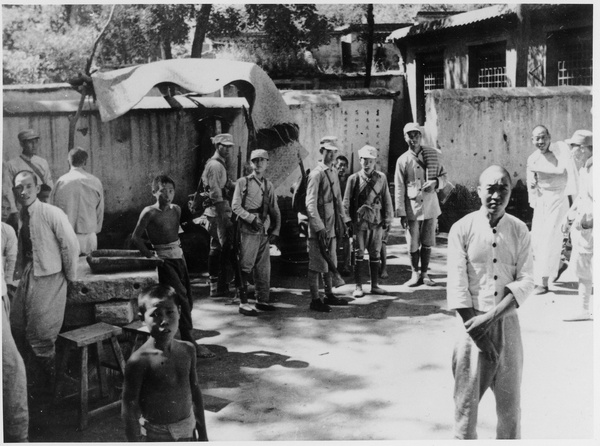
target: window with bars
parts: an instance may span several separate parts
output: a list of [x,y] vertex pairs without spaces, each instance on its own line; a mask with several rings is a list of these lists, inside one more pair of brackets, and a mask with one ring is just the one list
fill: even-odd
[[500,42],[496,43],[469,47],[469,86],[480,88],[485,87],[492,88],[507,87],[506,68],[506,42]]
[[558,66],[558,85],[592,85],[592,40],[583,40],[574,42],[564,46],[563,54],[559,55]]
[[444,63],[443,58],[439,60],[435,60],[429,61],[424,62],[423,67],[423,73],[424,91],[426,92],[437,89],[444,89]]
[[417,121],[422,125],[425,120],[425,105],[427,93],[433,90],[444,88],[444,54],[442,49],[441,51],[422,53],[417,54],[415,58],[417,73],[416,71],[417,105]]
[[547,74],[546,85],[551,86],[576,85],[581,86],[591,86],[593,83],[593,50],[592,27],[555,31],[548,34],[547,39]]

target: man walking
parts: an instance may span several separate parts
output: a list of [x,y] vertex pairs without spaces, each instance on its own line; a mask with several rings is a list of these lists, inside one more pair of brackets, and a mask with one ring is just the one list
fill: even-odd
[[[310,172],[307,186],[306,205],[309,223],[308,237],[308,250],[309,254],[308,277],[311,299],[310,310],[322,312],[331,312],[330,305],[346,305],[347,301],[333,296],[332,276],[325,256],[329,256],[333,264],[337,263],[336,248],[336,238],[341,236],[347,229],[338,227],[340,221],[347,225],[350,221],[343,206],[338,177],[332,168],[338,148],[331,142],[320,143],[320,152],[324,159]],[[325,292],[325,300],[319,294],[319,274],[322,274]]]
[[481,209],[467,215],[453,225],[448,235],[448,273],[447,298],[449,310],[456,310],[458,319],[465,329],[455,346],[452,362],[452,369],[455,381],[454,391],[455,413],[455,437],[459,439],[476,439],[478,404],[488,387],[494,392],[498,417],[497,439],[520,439],[520,393],[523,365],[523,350],[517,309],[521,306],[533,288],[529,230],[524,223],[505,212],[511,194],[512,186],[508,172],[500,166],[491,166],[481,174],[477,190],[481,203]]
[[104,213],[104,199],[103,186],[98,178],[85,170],[89,154],[81,148],[77,147],[69,151],[68,160],[70,167],[69,172],[59,178],[51,195],[50,202],[65,212],[77,236],[80,247],[80,255],[86,255],[97,249],[97,234],[102,228]]
[[532,141],[536,149],[534,153],[530,155],[527,161],[527,179],[529,203],[534,210],[531,232],[532,241],[534,273],[534,294],[543,294],[548,292],[549,277],[553,279],[557,276],[563,240],[561,227],[569,208],[568,199],[565,191],[568,183],[568,175],[567,170],[569,159],[557,146],[551,143],[551,137],[547,128],[539,124],[532,130]]
[[[410,255],[411,271],[411,278],[403,285],[413,287],[424,284],[430,286],[436,285],[434,281],[430,279],[427,273],[431,254],[431,249],[435,242],[435,233],[437,217],[441,214],[441,210],[436,191],[446,186],[446,172],[440,161],[440,152],[436,149],[421,145],[422,135],[420,126],[416,123],[407,123],[404,128],[404,136],[409,148],[397,161],[395,172],[395,216],[400,218],[401,227],[406,229],[406,240]],[[421,265],[419,275],[419,260]]]

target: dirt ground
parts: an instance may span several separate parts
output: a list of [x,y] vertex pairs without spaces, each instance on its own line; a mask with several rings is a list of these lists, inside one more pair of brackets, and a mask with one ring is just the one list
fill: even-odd
[[[445,309],[446,243],[442,235],[433,251],[431,277],[439,283],[437,287],[406,288],[401,285],[409,276],[407,254],[400,232],[396,229],[391,234],[388,256],[390,276],[383,284],[392,293],[388,296],[365,296],[327,314],[313,312],[308,309],[309,297],[301,267],[290,271],[288,266],[273,258],[272,296],[277,300],[278,311],[254,318],[241,316],[228,299],[210,299],[204,278],[197,276],[193,282],[196,298],[193,314],[198,340],[217,354],[217,358],[199,361],[198,372],[204,397],[208,435],[211,441],[429,440],[426,444],[452,438],[453,415],[451,357],[457,330],[462,329],[453,315]],[[523,334],[525,362],[522,390],[522,439],[550,440],[591,439],[594,435],[593,412],[593,322],[566,323],[560,318],[575,304],[576,284],[568,270],[547,295],[530,297],[519,311]],[[78,432],[76,406],[65,404],[57,408],[39,407],[32,411],[31,442],[119,442],[126,440],[117,410],[93,420],[85,431]],[[488,391],[480,404],[478,430],[480,439],[494,439],[496,420],[493,394]],[[336,294],[350,296],[354,285],[346,283]]]

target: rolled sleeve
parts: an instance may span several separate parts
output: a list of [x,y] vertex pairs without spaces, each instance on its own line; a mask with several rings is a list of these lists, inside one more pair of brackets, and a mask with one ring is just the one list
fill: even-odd
[[447,268],[448,272],[447,285],[447,302],[449,310],[464,308],[473,308],[473,300],[469,288],[467,251],[465,246],[464,235],[455,224],[451,229],[448,238],[448,247]]

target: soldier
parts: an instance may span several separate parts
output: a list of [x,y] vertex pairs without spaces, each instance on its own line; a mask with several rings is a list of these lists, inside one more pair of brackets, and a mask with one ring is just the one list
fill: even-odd
[[[281,222],[281,217],[273,184],[263,176],[268,165],[269,156],[267,150],[259,149],[251,152],[251,162],[253,173],[237,180],[232,205],[233,210],[238,217],[239,249],[239,259],[241,275],[238,292],[240,298],[239,313],[248,316],[254,316],[258,314],[255,310],[274,311],[275,307],[269,302],[270,280],[270,270],[271,272],[269,241],[275,243],[278,236]],[[252,271],[254,275],[255,293],[257,303],[255,308],[249,305],[241,281],[248,282]]]
[[[320,144],[320,152],[324,159],[310,172],[307,186],[306,205],[309,220],[308,243],[309,262],[308,269],[308,276],[311,299],[310,309],[321,312],[331,312],[330,305],[347,305],[347,301],[334,296],[332,290],[332,278],[328,260],[334,265],[337,261],[336,250],[336,238],[342,235],[346,229],[337,223],[341,221],[345,224],[351,222],[343,207],[338,177],[332,168],[338,148],[331,142],[326,141]],[[321,272],[325,291],[325,300],[319,294],[319,276]]]
[[356,263],[354,268],[355,284],[355,290],[352,296],[359,298],[364,296],[361,272],[365,248],[369,253],[369,258],[371,282],[371,294],[387,295],[387,291],[378,286],[381,247],[383,233],[393,221],[393,208],[386,175],[375,169],[378,151],[375,147],[365,145],[358,153],[362,170],[349,177],[344,196],[344,207],[352,220],[355,243],[355,255]]
[[3,172],[3,192],[9,199],[11,206],[11,214],[8,221],[13,227],[18,219],[17,212],[17,203],[12,193],[14,179],[17,173],[24,170],[32,171],[36,175],[37,183],[41,186],[45,185],[52,189],[53,183],[49,166],[46,160],[37,155],[38,151],[40,137],[33,129],[27,129],[18,133],[18,138],[22,151],[20,155],[6,162]]
[[[436,191],[443,188],[446,184],[446,172],[440,161],[440,155],[437,149],[421,145],[422,135],[420,126],[416,123],[407,123],[404,128],[404,136],[409,148],[397,161],[395,173],[395,193],[396,217],[400,217],[400,223],[406,231],[406,239],[410,256],[412,274],[410,279],[404,285],[413,287],[424,284],[430,286],[436,285],[429,277],[427,273],[432,247],[435,243],[435,232],[437,217],[441,214],[441,210]],[[422,264],[419,275],[419,260]]]
[[233,189],[233,183],[227,176],[226,162],[229,151],[234,146],[232,134],[217,134],[212,140],[215,150],[214,154],[207,162],[202,177],[203,184],[208,187],[211,204],[204,213],[205,220],[204,225],[210,235],[210,249],[208,263],[211,297],[228,297],[228,287],[226,271],[231,258],[233,227],[231,220],[232,213],[227,190]]

